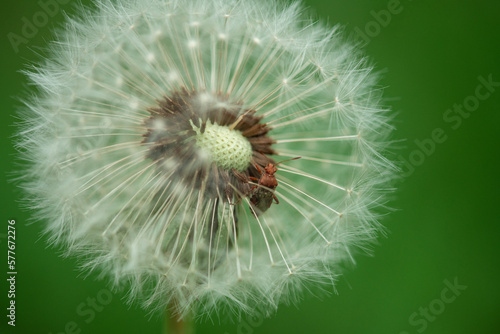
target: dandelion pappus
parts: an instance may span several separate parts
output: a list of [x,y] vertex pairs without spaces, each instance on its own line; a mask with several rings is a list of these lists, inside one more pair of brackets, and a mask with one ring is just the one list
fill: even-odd
[[260,179],[249,177],[250,180],[258,181],[258,185],[253,186],[250,191],[251,196],[250,200],[252,213],[257,217],[259,213],[263,213],[269,209],[274,198],[276,204],[279,204],[279,200],[274,193],[274,191],[278,185],[275,175],[277,171],[277,167],[276,166],[284,162],[299,159],[300,157],[290,159],[284,160],[276,164],[268,163],[263,172],[256,163],[255,166],[261,175]]

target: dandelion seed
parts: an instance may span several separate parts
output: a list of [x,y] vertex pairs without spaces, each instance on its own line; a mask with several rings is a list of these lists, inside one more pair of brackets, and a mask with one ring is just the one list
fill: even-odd
[[[97,9],[84,11],[80,18],[69,19],[51,46],[46,60],[26,73],[39,92],[26,102],[18,146],[27,165],[20,180],[39,219],[46,221],[46,231],[52,241],[83,259],[88,270],[98,270],[118,285],[130,284],[130,299],[153,309],[173,305],[180,316],[192,311],[202,315],[224,308],[251,313],[256,304],[272,313],[280,302],[294,302],[304,284],[330,284],[340,273],[340,265],[357,249],[365,249],[376,237],[380,229],[374,209],[383,203],[383,191],[391,177],[391,164],[383,155],[390,127],[386,125],[386,111],[379,106],[380,92],[376,87],[376,78],[367,62],[333,30],[305,18],[301,5],[294,2],[286,7],[274,0],[128,0],[124,1],[96,0]],[[259,184],[262,169],[286,159],[273,174],[279,186]]]

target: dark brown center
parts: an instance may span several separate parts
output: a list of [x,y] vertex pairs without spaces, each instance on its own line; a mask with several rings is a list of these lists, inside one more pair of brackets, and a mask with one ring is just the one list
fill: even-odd
[[[160,99],[157,106],[148,109],[151,115],[145,122],[146,131],[143,143],[148,146],[147,157],[155,162],[160,170],[171,180],[181,181],[198,189],[203,189],[207,197],[220,199],[233,203],[248,195],[251,187],[248,183],[249,177],[259,178],[260,174],[255,167],[255,163],[262,168],[269,163],[275,163],[268,155],[277,154],[272,148],[273,140],[267,135],[270,129],[265,123],[261,123],[262,117],[255,115],[257,111],[243,107],[243,103],[230,101],[224,96],[220,94],[215,96],[205,92],[189,91],[184,88]],[[194,125],[203,133],[208,122],[240,131],[252,146],[252,155],[251,162],[246,170],[238,171],[234,168],[229,170],[222,168],[211,162],[200,159],[199,149],[196,145]]]

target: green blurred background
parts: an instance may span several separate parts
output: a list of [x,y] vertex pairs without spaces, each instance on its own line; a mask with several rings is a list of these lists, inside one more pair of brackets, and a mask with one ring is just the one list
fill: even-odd
[[[376,248],[374,257],[357,256],[357,268],[348,270],[336,286],[337,294],[320,298],[307,295],[297,307],[283,305],[271,319],[245,319],[242,323],[207,322],[196,324],[197,333],[345,333],[349,334],[394,333],[500,333],[499,298],[500,267],[499,262],[500,238],[498,157],[500,153],[500,84],[487,91],[478,77],[500,83],[500,1],[404,0],[400,2],[384,0],[306,0],[306,5],[322,19],[343,25],[346,33],[366,44],[365,50],[382,72],[387,102],[397,113],[395,139],[405,139],[396,154],[402,163],[404,174],[391,206],[397,210],[382,220],[389,232]],[[37,60],[36,50],[50,40],[52,28],[64,20],[61,10],[16,52],[6,36],[11,32],[20,35],[24,17],[30,19],[43,9],[35,0],[3,1],[0,38],[2,75],[1,86],[1,182],[0,269],[0,315],[0,333],[161,333],[164,324],[160,316],[149,314],[136,306],[126,306],[120,294],[110,293],[105,282],[79,274],[75,259],[63,259],[40,235],[42,228],[39,224],[28,225],[28,213],[19,208],[19,193],[8,180],[7,172],[15,170],[11,138],[17,101],[25,81],[20,71],[28,61]],[[16,259],[18,273],[16,291],[16,329],[7,325],[6,236],[8,218],[17,220]],[[73,1],[61,0],[63,10],[71,13]],[[465,104],[463,116],[446,110]],[[439,137],[432,148],[430,140],[437,130]],[[447,286],[459,284],[455,292]],[[478,89],[482,99],[475,98]]]

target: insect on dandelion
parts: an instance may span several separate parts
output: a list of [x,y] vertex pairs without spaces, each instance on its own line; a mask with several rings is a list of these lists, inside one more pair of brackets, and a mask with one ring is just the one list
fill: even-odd
[[[256,306],[270,315],[280,303],[295,302],[304,286],[331,284],[340,273],[341,266],[358,249],[365,250],[381,231],[375,209],[384,202],[384,193],[391,178],[391,164],[384,156],[389,131],[387,110],[380,106],[380,91],[370,65],[337,31],[307,18],[297,1],[286,5],[274,0],[97,0],[95,9],[82,9],[79,18],[69,18],[48,49],[48,57],[26,73],[38,91],[26,100],[17,144],[27,164],[20,181],[39,220],[44,220],[50,241],[82,259],[85,267],[110,278],[117,287],[127,283],[131,301],[139,300],[146,308],[155,309],[172,305],[180,317],[191,311],[201,315],[227,309],[251,313]],[[273,183],[260,182],[267,165],[275,166]]]

